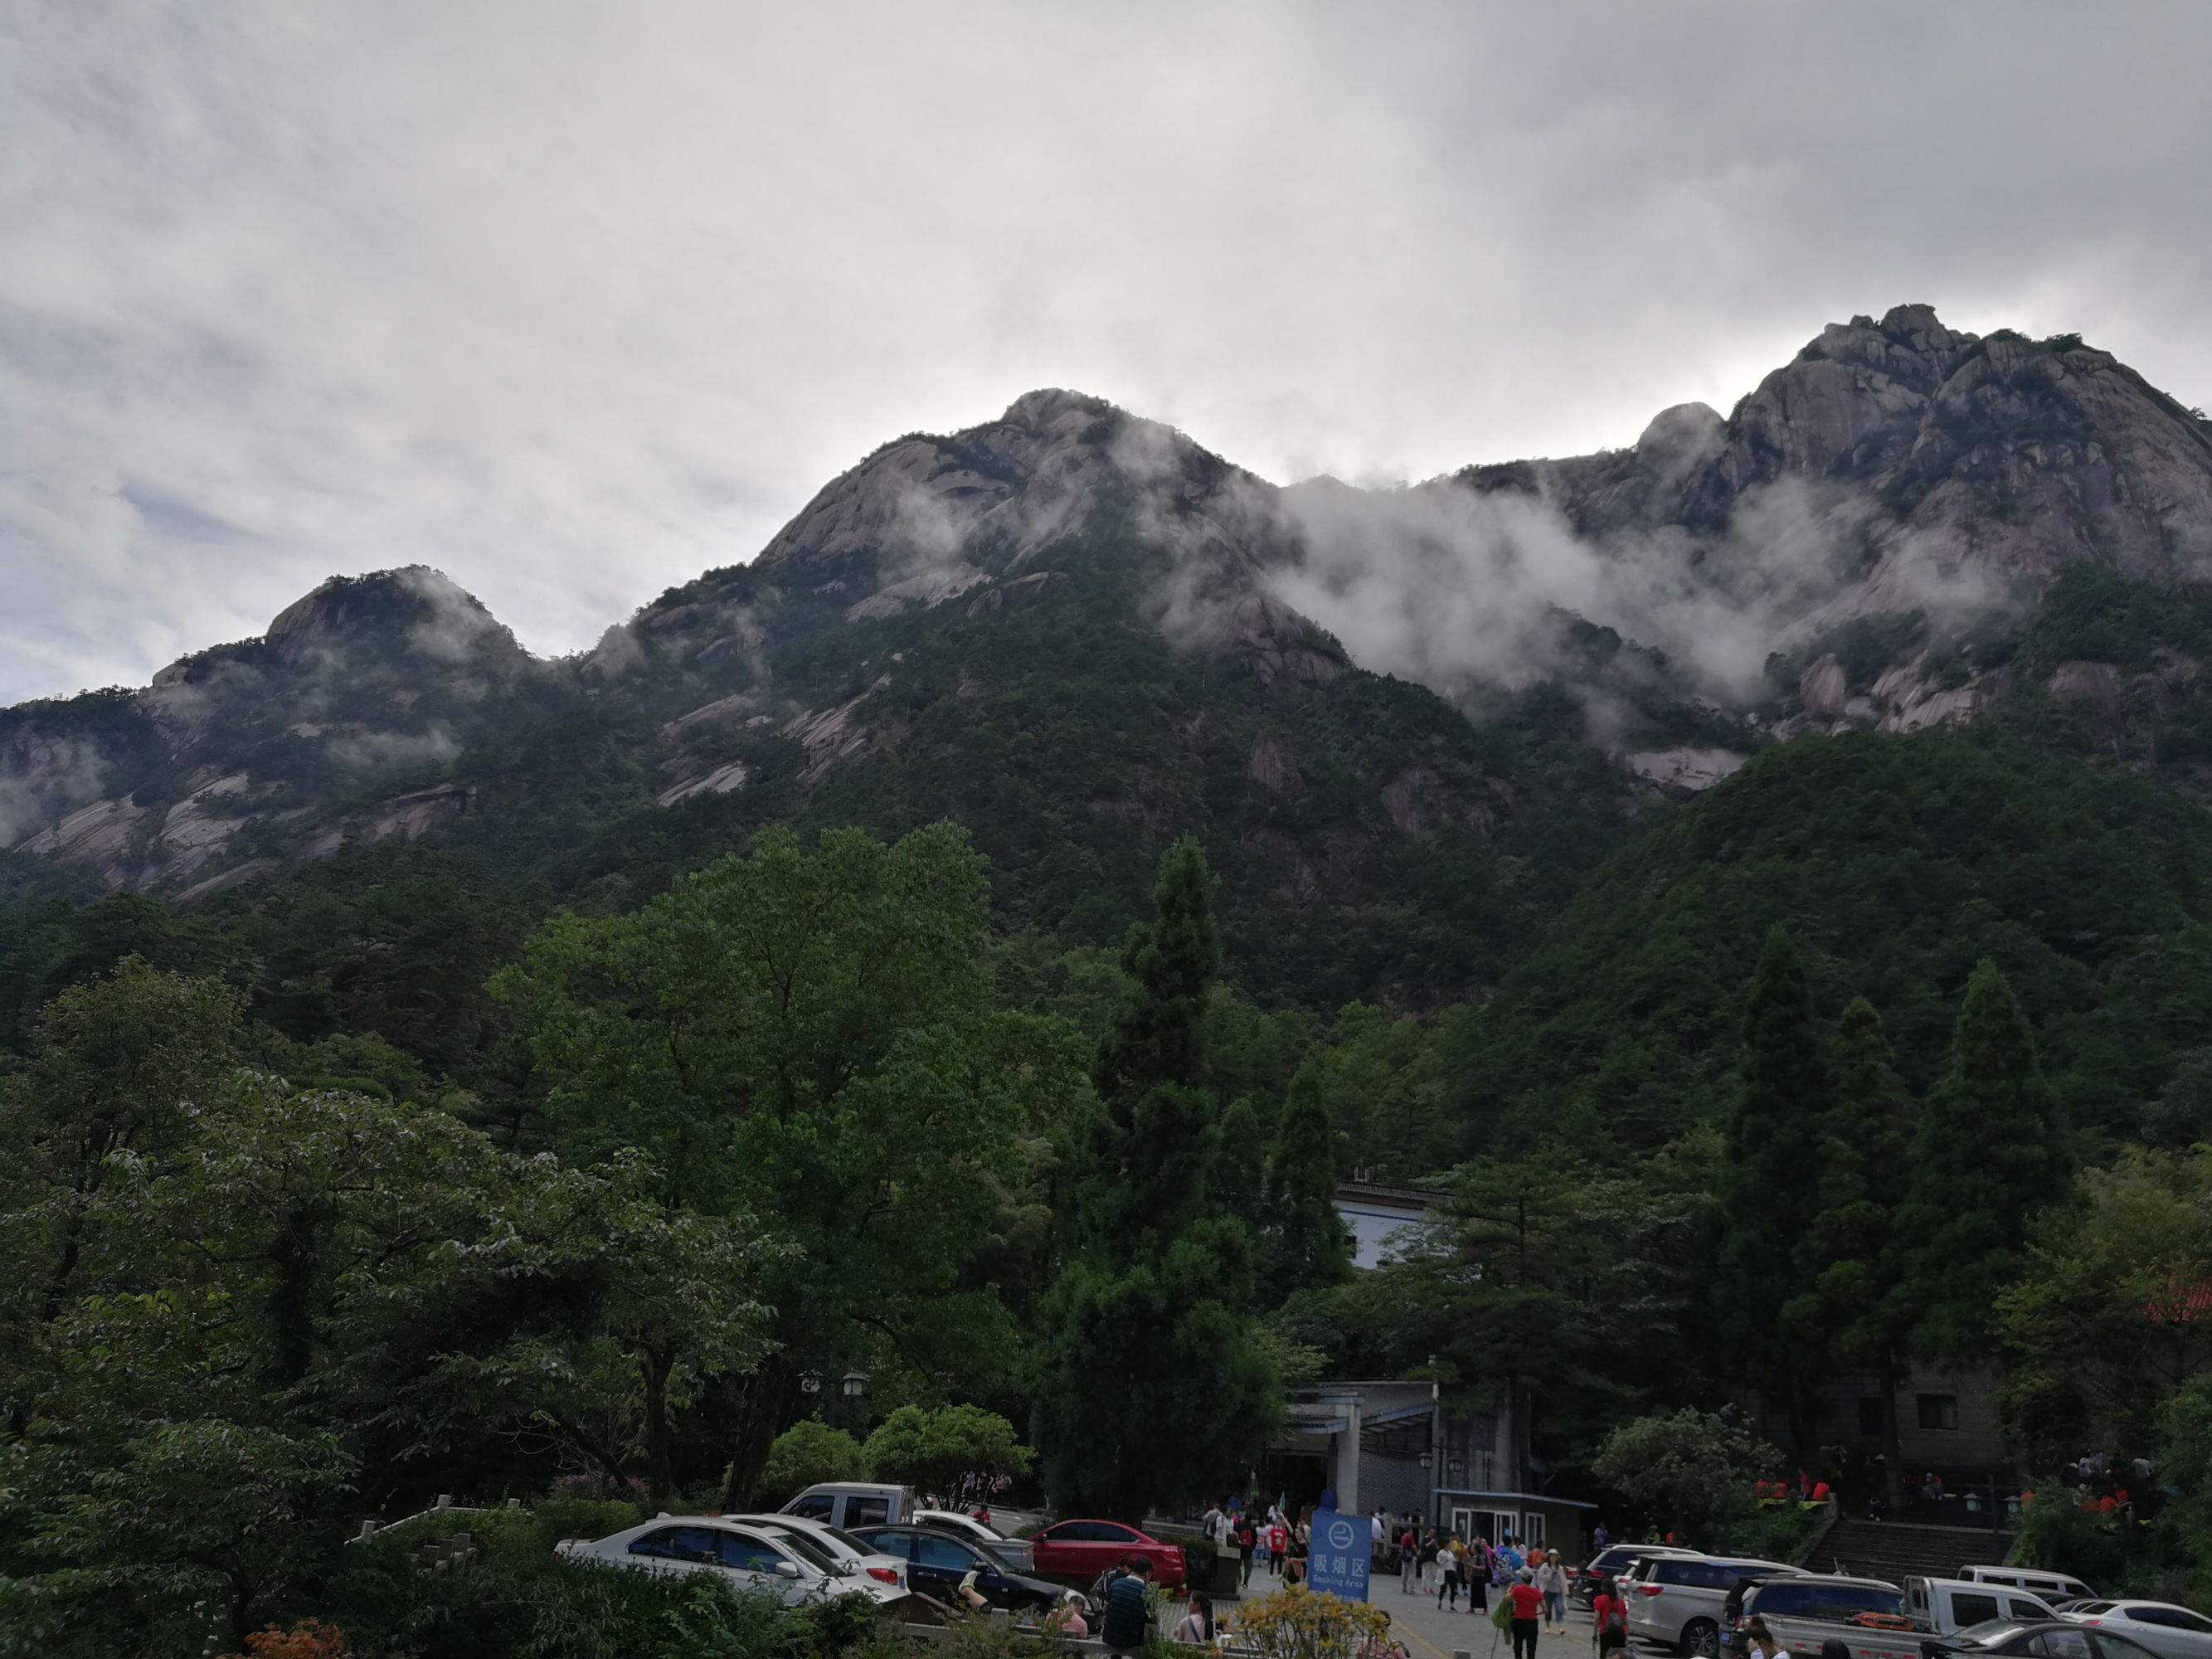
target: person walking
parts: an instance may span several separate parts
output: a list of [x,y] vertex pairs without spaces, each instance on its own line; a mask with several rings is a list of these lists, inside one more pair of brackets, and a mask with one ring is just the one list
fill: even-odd
[[1146,1594],[1154,1567],[1150,1559],[1139,1555],[1127,1564],[1127,1571],[1108,1588],[1099,1632],[1100,1640],[1109,1654],[1134,1654],[1144,1647],[1150,1612]]
[[1448,1594],[1453,1611],[1456,1609],[1460,1580],[1458,1561],[1455,1547],[1458,1541],[1455,1538],[1441,1540],[1434,1558],[1437,1578],[1436,1602],[1440,1610],[1445,1607]]
[[1510,1607],[1510,1625],[1514,1659],[1535,1659],[1543,1597],[1532,1582],[1533,1575],[1524,1567],[1517,1575],[1508,1593]]
[[1409,1519],[1402,1523],[1396,1540],[1399,1554],[1401,1595],[1415,1593],[1419,1586],[1421,1569],[1419,1534],[1413,1521]]
[[1249,1511],[1241,1511],[1237,1518],[1233,1538],[1241,1564],[1240,1585],[1249,1585],[1257,1540],[1257,1530]]
[[1557,1552],[1548,1553],[1542,1566],[1536,1570],[1534,1583],[1542,1595],[1547,1633],[1565,1635],[1565,1602],[1567,1583],[1565,1572],[1559,1559]]
[[1626,1607],[1617,1579],[1607,1577],[1592,1600],[1593,1632],[1596,1659],[1604,1659],[1610,1653],[1626,1650]]
[[1469,1548],[1467,1577],[1467,1582],[1471,1613],[1486,1613],[1489,1610],[1488,1590],[1494,1565],[1492,1552],[1485,1536],[1476,1535]]
[[1281,1577],[1285,1570],[1288,1549],[1288,1531],[1279,1516],[1271,1521],[1267,1533],[1269,1553],[1269,1571],[1271,1576]]

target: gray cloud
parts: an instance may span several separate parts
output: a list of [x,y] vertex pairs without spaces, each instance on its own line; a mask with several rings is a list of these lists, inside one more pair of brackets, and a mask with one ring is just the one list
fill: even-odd
[[2197,300],[2212,275],[2212,221],[2197,210],[2212,145],[2197,112],[2212,13],[2187,3],[2100,9],[2032,3],[1334,8],[1311,4],[733,8],[694,0],[630,10],[552,1],[315,7],[16,3],[0,16],[0,700],[133,681],[187,648],[250,633],[325,574],[423,562],[446,569],[540,651],[577,649],[671,582],[749,557],[824,479],[897,431],[958,428],[1038,385],[1077,386],[1168,421],[1265,476],[1426,477],[1464,462],[1629,442],[1656,408],[1694,398],[1725,408],[1826,321],[1920,299],[1959,327],[2082,331],[2191,404],[2212,400],[2212,347]]

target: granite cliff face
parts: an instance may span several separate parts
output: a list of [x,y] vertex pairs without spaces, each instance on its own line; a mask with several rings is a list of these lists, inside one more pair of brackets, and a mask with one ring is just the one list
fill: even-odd
[[[263,637],[185,658],[138,691],[112,690],[0,712],[0,836],[12,879],[197,894],[355,842],[468,839],[526,823],[545,849],[580,845],[627,811],[868,812],[871,787],[971,740],[1015,744],[1039,721],[1062,749],[1121,731],[1133,766],[1051,784],[1087,822],[1171,827],[1178,790],[1237,791],[1248,842],[1291,890],[1322,890],[1391,842],[1505,836],[1531,817],[1568,753],[1588,757],[1603,812],[1631,810],[1637,793],[1694,793],[1728,776],[1761,743],[1855,728],[1910,731],[2045,700],[2079,712],[2115,752],[2158,751],[2130,738],[2197,704],[2199,662],[2186,641],[2107,661],[2094,639],[2028,647],[2045,585],[2073,568],[2161,586],[2212,582],[2212,427],[2078,338],[1974,337],[1914,305],[1829,327],[1724,416],[1697,404],[1662,411],[1629,450],[1472,467],[1405,490],[1364,491],[1324,479],[1279,489],[1163,426],[1069,391],[1036,391],[980,427],[890,442],[829,483],[749,562],[666,592],[573,660],[534,661],[469,594],[421,567],[330,581],[276,617]],[[1109,718],[1133,678],[1152,690]]]

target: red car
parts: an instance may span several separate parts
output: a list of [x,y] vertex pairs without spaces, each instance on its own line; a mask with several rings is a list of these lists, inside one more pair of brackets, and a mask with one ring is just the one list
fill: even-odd
[[1155,1582],[1169,1589],[1181,1588],[1188,1581],[1184,1552],[1177,1546],[1163,1543],[1126,1524],[1108,1520],[1072,1519],[1054,1522],[1030,1535],[1034,1573],[1085,1587],[1104,1571],[1135,1557],[1147,1558],[1153,1563]]

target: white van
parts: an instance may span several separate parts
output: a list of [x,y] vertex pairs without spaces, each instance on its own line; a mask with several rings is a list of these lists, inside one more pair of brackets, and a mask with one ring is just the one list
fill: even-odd
[[2096,1593],[2080,1579],[2055,1572],[2003,1566],[1969,1566],[1960,1569],[1959,1578],[1976,1583],[2002,1585],[2026,1590],[2051,1603],[2093,1598]]
[[836,1482],[811,1485],[782,1506],[782,1513],[814,1520],[849,1531],[864,1527],[893,1524],[907,1521],[918,1507],[913,1490],[900,1486],[851,1482]]
[[1972,1580],[1909,1577],[1904,1581],[1904,1613],[1916,1632],[1939,1636],[1991,1620],[2053,1621],[2057,1616],[2041,1598],[2026,1590]]

